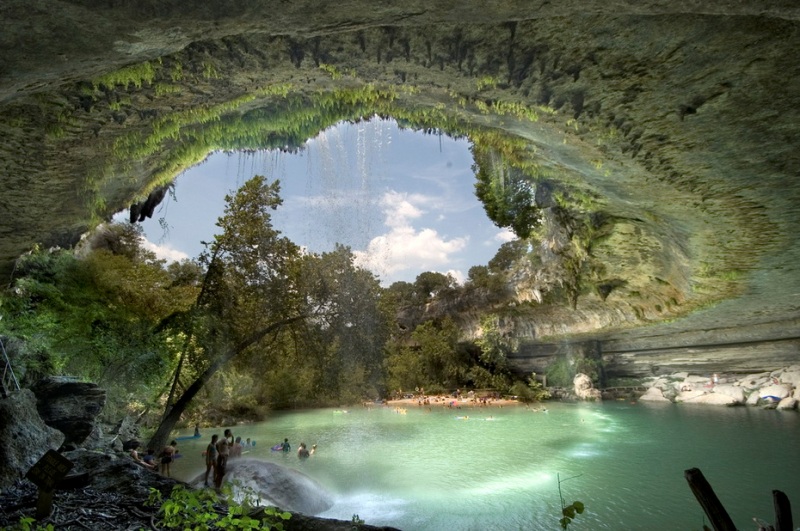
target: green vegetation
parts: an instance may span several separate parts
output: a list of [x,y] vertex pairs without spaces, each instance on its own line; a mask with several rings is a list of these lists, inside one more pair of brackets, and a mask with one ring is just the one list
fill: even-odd
[[602,362],[591,358],[581,357],[571,361],[569,356],[565,355],[561,355],[547,367],[545,372],[549,386],[555,387],[572,388],[574,378],[578,373],[587,374],[595,384],[599,384],[602,379]]
[[524,403],[538,402],[550,398],[550,393],[544,387],[542,383],[537,380],[536,373],[531,373],[526,386],[523,382],[516,382],[511,388],[510,393],[518,398],[518,400]]
[[571,477],[563,480],[560,478],[560,474],[557,474],[558,488],[560,503],[562,509],[559,523],[562,529],[568,529],[569,524],[573,521],[576,515],[584,513],[585,507],[581,501],[575,501],[571,504],[567,506],[563,495],[561,485],[566,481],[580,477],[580,475]]
[[17,526],[13,527],[7,528],[8,531],[54,531],[55,529],[54,525],[51,522],[46,525],[39,525],[33,517],[22,517]]
[[[506,356],[517,349],[501,322],[531,312],[534,305],[575,301],[597,277],[590,250],[605,231],[590,191],[557,184],[558,170],[542,166],[526,140],[473,123],[476,110],[533,122],[551,109],[442,89],[428,89],[429,100],[420,99],[413,83],[399,87],[363,83],[354,72],[323,63],[318,68],[330,76],[329,89],[313,89],[282,83],[254,87],[222,103],[181,107],[142,118],[141,125],[117,135],[95,167],[89,168],[83,195],[98,221],[107,213],[103,193],[111,176],[138,179],[135,168],[153,167],[142,196],[216,150],[265,149],[299,150],[307,139],[338,122],[392,116],[402,127],[471,139],[477,179],[476,193],[497,225],[512,228],[521,239],[504,246],[490,265],[472,267],[464,287],[440,273],[424,273],[413,283],[399,283],[384,290],[371,274],[355,266],[352,252],[344,247],[322,255],[303,255],[271,229],[268,213],[242,209],[252,215],[241,222],[223,218],[223,231],[196,260],[170,267],[149,256],[116,227],[105,248],[93,247],[80,253],[36,251],[21,261],[11,290],[3,294],[0,331],[11,336],[30,382],[45,374],[73,374],[115,389],[113,374],[131,375],[116,407],[141,412],[165,401],[189,409],[211,406],[246,417],[257,417],[267,408],[337,404],[385,396],[388,389],[478,387],[537,398],[533,382],[513,382]],[[117,110],[125,109],[145,89],[149,98],[168,98],[182,92],[187,78],[213,86],[224,74],[211,58],[190,69],[175,57],[125,67],[86,83],[84,96]],[[483,336],[474,344],[459,339],[459,310],[481,307]],[[512,305],[511,279],[530,278],[536,302]],[[280,205],[277,186],[265,191],[263,182],[246,192],[263,198],[270,209]],[[49,134],[56,139],[68,133],[73,124],[64,105]],[[255,237],[273,265],[265,268],[242,241]],[[543,209],[534,197],[540,188],[555,198],[558,208]],[[487,75],[475,81],[479,91],[499,87],[501,80]],[[248,368],[255,362],[271,367],[256,379]],[[394,326],[399,311],[409,316],[408,326],[399,331]],[[251,343],[246,331],[271,330]],[[237,272],[223,278],[220,271]]]
[[181,485],[174,486],[169,497],[165,500],[159,490],[151,488],[149,497],[145,505],[158,506],[157,522],[160,527],[170,529],[183,529],[206,530],[214,529],[227,530],[284,530],[283,522],[291,519],[291,513],[280,511],[273,507],[261,511],[258,519],[249,515],[259,503],[260,499],[253,491],[236,487],[244,494],[242,502],[237,502],[233,495],[233,487],[229,484],[224,484],[221,496],[211,489],[191,490]]
[[98,77],[91,81],[95,90],[102,87],[111,89],[119,85],[127,89],[131,84],[136,88],[142,88],[143,84],[151,85],[155,79],[158,71],[161,67],[160,62],[153,63],[150,60],[142,63],[134,64]]

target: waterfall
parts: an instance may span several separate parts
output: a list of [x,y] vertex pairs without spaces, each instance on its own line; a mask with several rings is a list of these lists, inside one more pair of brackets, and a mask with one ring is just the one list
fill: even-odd
[[[234,494],[243,495],[245,490],[252,491],[261,498],[262,505],[273,505],[285,510],[311,515],[315,515],[328,510],[333,506],[333,497],[321,484],[302,472],[272,462],[248,458],[238,458],[229,460],[223,480],[234,484]],[[205,474],[202,473],[189,483],[198,488],[202,488]]]

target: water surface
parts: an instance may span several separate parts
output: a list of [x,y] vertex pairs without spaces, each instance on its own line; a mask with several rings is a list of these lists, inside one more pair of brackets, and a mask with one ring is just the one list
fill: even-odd
[[[355,513],[369,524],[394,526],[406,530],[558,530],[561,506],[558,479],[567,504],[580,499],[587,508],[569,528],[575,530],[665,529],[699,530],[706,521],[684,478],[684,469],[700,468],[740,529],[756,529],[753,517],[773,521],[772,489],[785,491],[796,509],[800,506],[800,414],[749,408],[720,408],[668,404],[650,405],[619,402],[599,404],[546,403],[547,412],[520,407],[460,409],[410,407],[405,415],[388,408],[341,410],[325,409],[275,414],[267,422],[233,427],[235,434],[258,442],[247,454],[301,470],[331,490],[337,502],[333,508],[320,516],[350,520]],[[203,467],[200,454],[212,432],[209,428],[201,441],[182,441],[181,450],[186,457],[175,462],[175,473],[186,479]],[[295,450],[300,442],[319,445],[317,455],[301,462],[292,451],[288,456],[269,449],[286,436]]]

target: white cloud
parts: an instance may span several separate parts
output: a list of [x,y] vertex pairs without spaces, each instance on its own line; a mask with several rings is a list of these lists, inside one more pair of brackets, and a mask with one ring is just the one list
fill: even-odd
[[415,206],[412,202],[423,203],[427,202],[427,198],[418,194],[414,195],[405,194],[390,190],[381,199],[379,205],[383,209],[385,216],[385,224],[390,227],[395,228],[401,228],[410,227],[410,220],[418,218],[422,216],[424,212]]
[[188,254],[182,251],[178,250],[166,245],[157,245],[143,237],[142,245],[145,249],[154,252],[159,259],[163,259],[169,262],[176,262],[190,258]]
[[429,228],[418,229],[412,226],[411,221],[420,217],[425,213],[416,204],[426,204],[431,200],[425,196],[417,194],[406,194],[390,191],[385,194],[380,202],[385,215],[385,224],[390,230],[386,233],[372,239],[369,243],[366,251],[354,251],[357,264],[370,270],[383,277],[389,277],[404,270],[413,269],[424,271],[431,270],[450,264],[454,261],[453,255],[465,249],[469,241],[468,237],[445,239],[436,230]]
[[451,269],[446,272],[446,274],[448,274],[454,277],[459,285],[463,285],[466,279],[466,275],[460,270],[455,270]]
[[493,240],[502,242],[503,243],[509,242],[518,238],[515,233],[507,228],[501,229],[501,231],[494,235]]

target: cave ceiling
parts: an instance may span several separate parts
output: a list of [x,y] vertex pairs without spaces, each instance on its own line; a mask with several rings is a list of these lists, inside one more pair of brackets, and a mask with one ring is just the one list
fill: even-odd
[[602,276],[625,285],[605,298],[590,295],[529,325],[531,337],[552,337],[659,329],[666,334],[725,329],[747,341],[747,330],[768,330],[771,337],[795,337],[800,315],[800,149],[800,8],[792,1],[750,2],[582,1],[549,2],[529,1],[255,1],[5,0],[0,8],[0,173],[5,197],[0,206],[0,260],[7,275],[15,258],[35,244],[71,246],[82,233],[203,159],[210,149],[261,148],[255,137],[267,138],[278,148],[287,134],[311,134],[332,118],[357,119],[366,113],[391,115],[418,128],[440,128],[449,133],[513,139],[517,155],[566,188],[569,196],[614,220],[614,229],[591,251],[603,265]]

